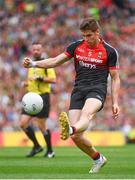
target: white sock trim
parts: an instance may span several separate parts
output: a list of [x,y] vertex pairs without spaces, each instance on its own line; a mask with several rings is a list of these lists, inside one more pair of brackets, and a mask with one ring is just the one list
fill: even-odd
[[69,130],[69,134],[72,135],[73,133],[73,129],[70,125]]

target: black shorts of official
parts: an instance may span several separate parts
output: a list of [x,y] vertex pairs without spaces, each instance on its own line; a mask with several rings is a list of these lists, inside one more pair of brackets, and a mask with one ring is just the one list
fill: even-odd
[[33,117],[42,118],[48,118],[50,109],[50,94],[48,93],[44,93],[46,94],[41,94],[41,96],[43,100],[43,107],[42,111],[35,115],[30,115],[23,110],[22,109],[22,114],[25,114]]
[[69,109],[71,110],[72,109],[82,109],[84,105],[86,100],[89,98],[95,98],[101,101],[102,105],[100,109],[99,110],[99,111],[103,108],[106,97],[106,95],[107,91],[105,86],[101,86],[97,87],[89,89],[85,89],[81,88],[82,89],[76,88],[74,88],[71,95],[70,105]]

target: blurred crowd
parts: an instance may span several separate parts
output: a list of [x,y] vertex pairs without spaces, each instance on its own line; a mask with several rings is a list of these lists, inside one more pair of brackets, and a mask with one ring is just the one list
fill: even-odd
[[[102,37],[119,51],[121,85],[120,96],[119,95],[121,112],[118,120],[113,120],[112,116],[111,107],[110,87],[109,85],[107,98],[104,109],[96,116],[89,128],[93,130],[101,129],[108,130],[120,130],[127,134],[131,129],[135,127],[135,48],[135,0],[78,0],[31,0],[0,0],[0,105],[0,131],[9,130],[18,130],[19,121],[21,109],[21,99],[25,92],[23,85],[23,81],[26,77],[26,72],[27,70],[22,67],[22,61],[25,56],[31,56],[30,47],[33,41],[37,40],[43,43],[45,55],[49,57],[53,57],[63,52],[70,43],[78,39],[82,38],[80,34],[79,27],[80,20],[85,17],[93,17],[98,20],[102,28]],[[57,80],[57,84],[52,87],[52,93],[51,100],[52,102],[50,116],[48,120],[48,125],[52,130],[57,131],[58,129],[58,114],[62,111],[68,111],[69,101],[74,79],[74,67],[72,61],[56,68]],[[110,78],[108,78],[108,82],[110,85]]]

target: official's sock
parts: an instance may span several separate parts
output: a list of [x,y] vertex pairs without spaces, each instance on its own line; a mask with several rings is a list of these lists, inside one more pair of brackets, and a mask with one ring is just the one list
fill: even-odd
[[39,147],[40,146],[36,138],[34,131],[32,127],[29,126],[25,129],[23,129],[26,134],[28,137],[33,143],[35,147]]
[[69,129],[69,134],[72,135],[76,133],[76,128],[72,126],[70,126]]
[[98,160],[100,158],[100,154],[101,153],[97,152],[93,155],[92,156],[93,161],[94,160]]
[[49,129],[45,131],[43,135],[44,135],[44,137],[47,147],[47,151],[52,152],[52,148],[51,139],[51,134]]

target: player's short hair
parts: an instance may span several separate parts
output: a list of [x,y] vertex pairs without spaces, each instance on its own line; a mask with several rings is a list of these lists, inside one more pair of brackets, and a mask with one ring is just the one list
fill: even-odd
[[98,29],[100,29],[100,25],[99,24],[95,19],[91,18],[85,18],[85,20],[84,18],[80,24],[80,29],[81,31],[90,30],[93,32],[94,32]]

